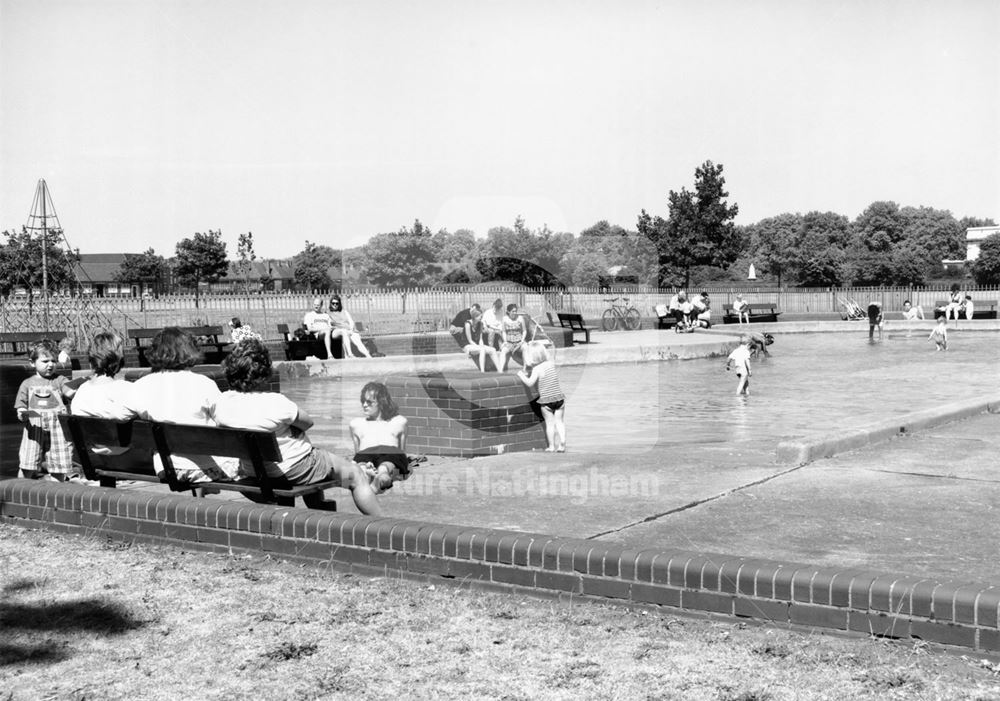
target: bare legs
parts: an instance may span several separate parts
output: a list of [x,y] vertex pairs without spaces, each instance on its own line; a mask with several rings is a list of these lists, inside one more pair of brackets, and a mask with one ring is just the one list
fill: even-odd
[[546,405],[542,405],[541,409],[545,425],[546,436],[548,445],[545,452],[564,452],[566,445],[566,436],[564,418],[565,407],[564,405],[555,410]]

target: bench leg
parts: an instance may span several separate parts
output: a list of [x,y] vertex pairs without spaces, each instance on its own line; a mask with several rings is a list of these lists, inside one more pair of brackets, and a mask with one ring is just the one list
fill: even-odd
[[322,492],[317,492],[311,494],[303,495],[303,502],[307,508],[328,511],[337,511],[336,500],[326,500]]

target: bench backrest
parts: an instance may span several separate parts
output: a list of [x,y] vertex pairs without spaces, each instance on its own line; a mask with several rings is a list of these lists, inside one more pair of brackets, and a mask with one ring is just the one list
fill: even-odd
[[[224,333],[221,326],[178,327],[183,331],[194,337],[205,336],[216,338]],[[151,339],[164,330],[161,328],[131,328],[127,330],[127,338],[136,340],[137,346],[142,339]]]
[[562,326],[566,326],[573,327],[578,325],[582,327],[583,325],[583,319],[582,314],[576,313],[567,313],[559,312],[558,317]]
[[179,482],[170,456],[176,453],[236,458],[251,462],[263,497],[271,501],[274,497],[266,472],[265,462],[276,462],[282,459],[275,435],[267,431],[143,421],[120,422],[110,419],[65,415],[59,418],[69,431],[88,477],[93,479],[93,469],[90,464],[89,449],[94,446],[128,447],[134,450],[156,450],[162,461],[166,481],[175,492],[190,489],[190,485]]
[[67,334],[65,331],[58,331],[44,332],[35,331],[31,332],[10,332],[0,333],[0,345],[9,345],[12,353],[27,353],[29,345],[42,340],[50,340],[57,343],[66,338]]

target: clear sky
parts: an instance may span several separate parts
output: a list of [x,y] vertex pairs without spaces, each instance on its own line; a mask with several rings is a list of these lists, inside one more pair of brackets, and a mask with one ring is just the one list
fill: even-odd
[[479,236],[522,215],[529,227],[577,232],[602,219],[634,230],[640,209],[667,216],[667,191],[693,187],[694,171],[705,159],[720,163],[743,225],[784,212],[833,211],[853,218],[875,199],[947,209],[957,216],[1000,217],[1000,3],[996,0],[717,0],[713,1],[465,0],[0,0],[0,229],[15,229],[26,223],[38,179],[45,178],[69,243],[85,252],[140,252],[150,247],[169,257],[177,241],[198,231],[221,228],[233,257],[238,234],[253,231],[259,256],[291,257],[309,240],[338,247],[359,245],[376,233],[398,230],[418,219],[433,229],[473,229]]

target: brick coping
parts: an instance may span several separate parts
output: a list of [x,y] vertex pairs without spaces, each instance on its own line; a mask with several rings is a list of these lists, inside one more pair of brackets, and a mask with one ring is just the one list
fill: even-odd
[[316,511],[140,491],[119,490],[18,479],[0,480],[0,517],[6,523],[70,533],[218,551],[258,552],[364,574],[396,575],[530,593],[595,599],[627,605],[663,607],[685,613],[752,619],[761,622],[916,640],[993,654],[1000,653],[1000,584],[940,580],[854,568],[821,568],[806,564],[677,549],[629,549],[616,544],[530,533]]

